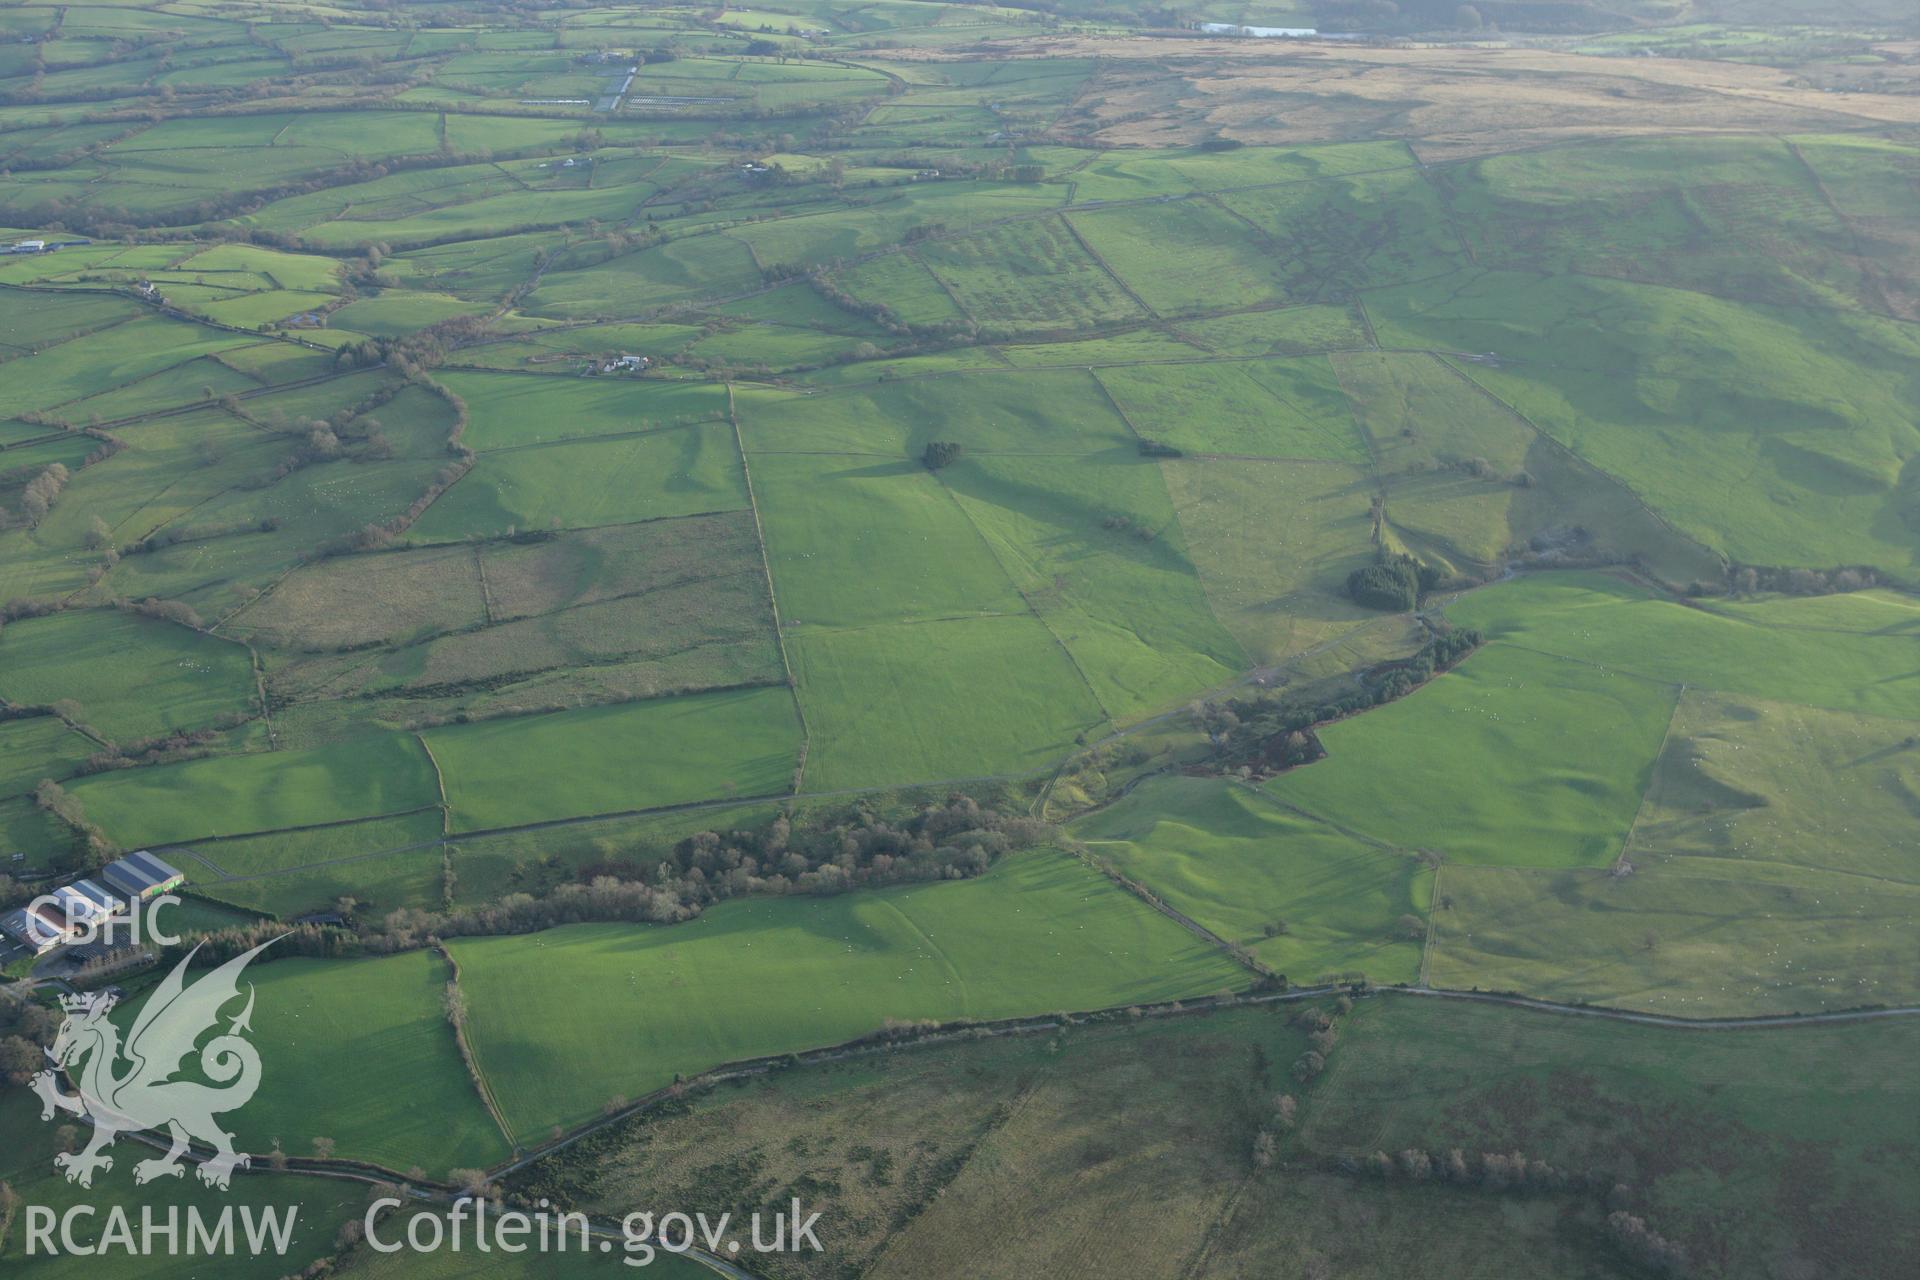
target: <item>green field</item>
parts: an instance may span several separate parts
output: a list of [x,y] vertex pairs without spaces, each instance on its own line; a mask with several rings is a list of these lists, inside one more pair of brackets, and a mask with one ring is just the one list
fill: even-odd
[[[1909,329],[1867,316],[1790,310],[1738,303],[1680,290],[1591,279],[1486,273],[1371,294],[1367,306],[1384,343],[1426,347],[1443,328],[1458,350],[1498,353],[1501,365],[1462,370],[1542,430],[1596,466],[1615,475],[1685,532],[1740,559],[1763,564],[1828,566],[1856,562],[1904,572],[1914,565],[1913,528],[1903,515],[1901,473],[1916,443],[1903,410],[1916,341]],[[1746,477],[1739,488],[1723,483],[1730,473]]]
[[[1160,468],[1196,570],[1213,612],[1253,660],[1270,663],[1327,642],[1368,622],[1370,614],[1346,597],[1345,576],[1370,561],[1369,479],[1363,469],[1344,465],[1243,464],[1236,462],[1175,460]],[[1258,539],[1244,536],[1249,527],[1261,530]]]
[[998,363],[963,366],[1002,370],[1003,377],[984,372],[957,380],[919,379],[883,380],[880,385],[800,397],[753,392],[738,398],[746,447],[753,453],[782,451],[880,454],[894,458],[917,457],[932,440],[953,441],[975,454],[1088,455],[1134,444],[1126,424],[1085,371],[1028,371],[1009,375]]
[[1233,363],[1140,367],[1103,371],[1100,380],[1140,434],[1189,453],[1366,462],[1366,444],[1355,432],[1352,415],[1331,367],[1322,359],[1282,363]]
[[1601,866],[1618,856],[1651,773],[1675,703],[1675,689],[1637,677],[1498,643],[1388,708],[1321,730],[1328,758],[1283,774],[1263,789],[1282,804],[1402,848],[1433,850],[1451,861],[1504,866]]
[[225,716],[243,716],[254,710],[251,665],[245,649],[177,625],[128,613],[72,612],[9,626],[0,640],[0,696],[25,704],[49,704],[71,700],[79,705],[73,716],[113,740],[128,740],[205,727]]
[[1433,986],[1518,991],[1548,999],[1614,1005],[1691,1017],[1746,1016],[1913,1004],[1920,991],[1911,962],[1910,936],[1920,913],[1920,887],[1898,882],[1736,860],[1678,858],[1638,868],[1622,879],[1601,870],[1465,866],[1443,868],[1435,891],[1434,942],[1427,975]]
[[891,889],[824,900],[724,903],[689,924],[659,928],[590,924],[519,938],[465,940],[450,944],[475,1013],[472,1036],[482,1070],[515,1132],[524,1137],[590,1117],[613,1095],[636,1096],[721,1062],[830,1044],[877,1030],[886,1019],[995,1018],[1203,994],[1242,982],[1238,967],[1064,855],[1038,852],[1010,858],[984,877],[961,884]]
[[475,625],[486,619],[486,605],[475,553],[463,547],[398,553],[354,559],[334,558],[299,570],[280,581],[272,591],[226,620],[228,628],[283,649],[352,649]]
[[1912,883],[1910,840],[1914,798],[1920,795],[1920,751],[1915,722],[1859,716],[1783,703],[1703,693],[1686,695],[1676,713],[1672,734],[1658,764],[1627,855],[1638,860],[1677,856],[1783,863]]
[[1796,601],[1774,601],[1723,613],[1660,597],[1635,583],[1609,576],[1547,574],[1477,592],[1449,608],[1448,617],[1510,643],[1653,680],[1865,714],[1920,720],[1920,664],[1900,634],[1876,634],[1886,610],[1872,597],[1835,597],[1825,605],[1840,622],[1818,631],[1790,625],[1803,607]]
[[1111,450],[1088,458],[1028,462],[1010,458],[965,459],[941,473],[983,538],[1081,672],[1106,713],[1117,720],[1163,709],[1187,694],[1224,683],[1245,664],[1239,646],[1210,612],[1158,466]]
[[1130,297],[1121,283],[1088,252],[1065,221],[1026,221],[946,241],[918,253],[919,258],[971,320],[991,328],[1012,330],[1063,330],[1142,317],[1144,308]]
[[406,733],[367,737],[346,745],[302,751],[260,752],[101,774],[78,781],[70,788],[89,818],[126,847],[253,833],[410,811],[439,803],[432,765],[418,739]]
[[421,734],[444,779],[453,830],[479,830],[564,817],[663,807],[695,801],[780,794],[790,787],[800,732],[790,693],[781,687],[728,691],[449,726]]
[[1107,719],[1090,691],[1075,679],[1076,666],[1043,624],[1029,616],[1002,616],[836,631],[808,631],[787,642],[809,731],[805,785],[813,790],[855,786],[906,785],[920,779],[941,781],[1038,770],[1068,750],[1075,736],[1095,729]]
[[[422,951],[373,960],[333,962],[288,958],[249,968],[247,977],[255,989],[254,1042],[262,1053],[262,1084],[256,1100],[238,1120],[237,1144],[242,1151],[266,1152],[276,1139],[288,1154],[312,1155],[314,1137],[332,1137],[338,1157],[371,1161],[400,1172],[417,1163],[439,1178],[451,1168],[484,1166],[504,1158],[508,1147],[468,1078],[441,1006],[450,970],[443,958]],[[421,1094],[435,1098],[431,1110],[415,1104]]]
[[97,749],[97,745],[55,716],[47,715],[0,722],[0,795],[23,795],[31,791],[42,778],[62,779],[68,776]]
[[[1109,859],[1123,874],[1146,885],[1176,909],[1227,940],[1246,947],[1263,962],[1301,982],[1358,971],[1379,982],[1405,982],[1417,979],[1432,875],[1417,860],[1283,810],[1252,789],[1221,780],[1162,778],[1149,781],[1072,829],[1096,858]],[[1414,937],[1403,936],[1404,923],[1410,914],[1420,927]]]
[[625,435],[724,416],[724,396],[718,388],[701,384],[679,385],[635,382],[616,378],[541,379],[503,374],[450,373],[443,382],[466,401],[472,417],[463,439],[471,448],[481,451],[606,435]]
[[767,539],[767,554],[786,625],[842,627],[1024,612],[1023,601],[966,515],[938,480],[915,462],[878,463],[869,456],[775,455],[753,459],[754,481]]
[[430,508],[414,527],[423,538],[451,541],[471,536],[496,536],[514,531],[588,527],[743,508],[747,496],[737,453],[725,426],[690,426],[636,437],[549,445],[484,454],[471,472]]

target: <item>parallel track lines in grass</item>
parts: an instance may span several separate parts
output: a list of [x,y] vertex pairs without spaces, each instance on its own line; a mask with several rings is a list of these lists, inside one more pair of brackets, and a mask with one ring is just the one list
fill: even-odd
[[1432,352],[1444,366],[1482,395],[1522,423],[1539,439],[1558,451],[1576,465],[1612,482],[1633,499],[1643,512],[1673,536],[1724,561],[1724,556],[1674,525],[1665,515],[1648,503],[1642,494],[1620,477],[1605,470],[1541,427],[1516,407],[1462,370],[1445,354]]
[[[1659,763],[1664,757],[1672,737],[1674,724],[1678,720],[1688,686],[1683,682],[1678,685],[1672,709],[1669,716],[1667,728],[1653,757],[1653,767],[1650,771],[1648,786],[1644,789],[1633,818],[1628,827],[1619,852],[1612,865],[1616,872],[1625,864],[1635,833],[1645,812],[1655,784]],[[1432,930],[1430,926],[1429,939],[1431,943]]]
[[[967,507],[943,480],[939,486],[958,509],[999,566],[1008,583],[1019,596],[1028,613],[1043,627],[1082,682],[1092,701],[1108,724],[1117,726],[1118,722],[1071,651],[1053,627],[1034,605],[1027,591],[1022,588],[992,542],[980,529]],[[939,479],[937,471],[934,478]]]
[[1074,240],[1080,247],[1149,318],[1158,321],[1162,316],[1151,306],[1118,274],[1098,251],[1086,240],[1072,220],[1063,213],[1060,218]]
[[784,623],[767,553],[764,531],[734,400],[733,384],[730,379],[726,384],[727,416],[740,461],[754,527],[756,541],[771,608],[776,642],[786,681],[801,727],[799,754],[789,792],[796,795],[802,789],[811,741],[811,731],[784,640]]

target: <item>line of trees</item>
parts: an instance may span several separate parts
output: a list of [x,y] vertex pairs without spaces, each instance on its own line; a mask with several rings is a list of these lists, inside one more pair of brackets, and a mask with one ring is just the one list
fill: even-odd
[[1408,659],[1380,664],[1361,674],[1345,691],[1306,698],[1282,690],[1194,705],[1192,710],[1197,726],[1207,733],[1223,766],[1265,775],[1320,759],[1326,752],[1314,731],[1316,727],[1398,699],[1459,663],[1484,642],[1483,634],[1473,628],[1457,628],[1439,632]]
[[[1766,592],[1805,596],[1859,591],[1884,584],[1881,574],[1870,566],[1845,566],[1826,570],[1767,567],[1746,565],[1730,572],[1727,589],[1734,595],[1749,595]],[[1688,594],[1697,596],[1716,595],[1721,592],[1712,584],[1697,582],[1689,587]]]
[[[863,801],[830,816],[798,823],[783,815],[759,830],[701,831],[667,848],[596,841],[597,858],[541,894],[515,893],[488,904],[431,911],[401,907],[376,920],[360,918],[360,903],[342,899],[343,926],[299,925],[268,954],[327,957],[398,952],[428,945],[440,938],[525,933],[575,923],[606,921],[673,923],[694,917],[716,902],[744,895],[836,894],[859,888],[978,876],[1003,854],[1040,843],[1053,835],[1047,824],[982,805],[970,796],[955,792],[941,803],[923,805],[902,819],[884,817]],[[195,964],[213,965],[288,931],[284,924],[265,920],[207,935]]]
[[42,779],[36,786],[33,796],[36,806],[64,825],[73,834],[74,852],[83,867],[96,868],[119,856],[121,850],[87,817],[78,800],[52,779]]
[[1384,1181],[1436,1182],[1506,1194],[1546,1194],[1572,1192],[1604,1193],[1611,1210],[1605,1222],[1609,1240],[1637,1264],[1659,1274],[1678,1276],[1686,1271],[1687,1257],[1684,1247],[1653,1230],[1645,1220],[1621,1206],[1633,1196],[1629,1188],[1602,1170],[1572,1171],[1516,1150],[1508,1152],[1467,1152],[1456,1146],[1443,1151],[1411,1147],[1392,1155],[1379,1149],[1363,1158],[1336,1156],[1332,1164],[1341,1172],[1367,1174]]
[[47,515],[65,487],[70,477],[69,469],[62,463],[54,462],[32,476],[21,489],[19,521],[31,527],[39,524]]

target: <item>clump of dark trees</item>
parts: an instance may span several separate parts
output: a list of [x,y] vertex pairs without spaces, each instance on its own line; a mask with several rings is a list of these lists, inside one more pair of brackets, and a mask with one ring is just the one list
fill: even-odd
[[1326,752],[1313,731],[1315,726],[1340,719],[1399,698],[1457,664],[1484,641],[1478,630],[1459,628],[1436,634],[1410,658],[1378,665],[1361,674],[1353,686],[1342,693],[1306,700],[1282,690],[1206,704],[1197,709],[1198,718],[1227,768],[1242,767],[1263,775],[1319,760]]
[[42,1050],[52,1042],[61,1018],[53,1010],[20,994],[0,989],[0,1083],[12,1086],[22,1086],[35,1074],[49,1065]]
[[1375,563],[1355,570],[1349,574],[1346,585],[1350,597],[1361,606],[1393,612],[1406,612],[1415,608],[1424,594],[1439,583],[1440,572],[1409,555],[1394,555],[1383,552]]
[[670,923],[689,919],[716,902],[743,895],[837,894],[851,889],[972,877],[983,873],[1000,855],[1047,840],[1051,829],[1041,822],[982,806],[970,796],[956,793],[899,818],[885,817],[864,801],[830,815],[796,822],[784,816],[757,830],[702,831],[666,848],[645,844],[623,849],[605,841],[595,850],[603,856],[539,893],[516,892],[490,904],[432,912],[406,907],[369,920],[359,904],[342,900],[343,925],[295,927],[268,920],[207,935],[195,965],[213,965],[284,933],[269,955],[335,956],[389,953],[417,948],[439,938],[520,933],[591,921]]
[[455,349],[489,335],[489,322],[485,316],[458,316],[441,321],[403,337],[371,337],[336,348],[333,364],[336,371],[342,372],[404,362],[422,369],[436,367]]
[[934,441],[927,444],[921,453],[921,462],[929,471],[938,471],[958,460],[963,452],[963,446],[957,442],[945,441]]

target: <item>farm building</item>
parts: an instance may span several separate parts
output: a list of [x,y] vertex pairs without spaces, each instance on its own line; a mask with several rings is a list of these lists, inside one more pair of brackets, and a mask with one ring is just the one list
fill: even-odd
[[185,882],[183,873],[147,851],[136,851],[104,867],[100,876],[113,890],[132,901],[143,901],[176,888]]
[[42,904],[30,904],[0,915],[0,931],[26,947],[34,955],[44,954],[64,942],[70,934],[67,919],[55,908]]
[[105,920],[120,910],[122,904],[115,895],[93,879],[83,879],[72,884],[55,889],[52,895],[67,918],[72,930],[79,930]]

